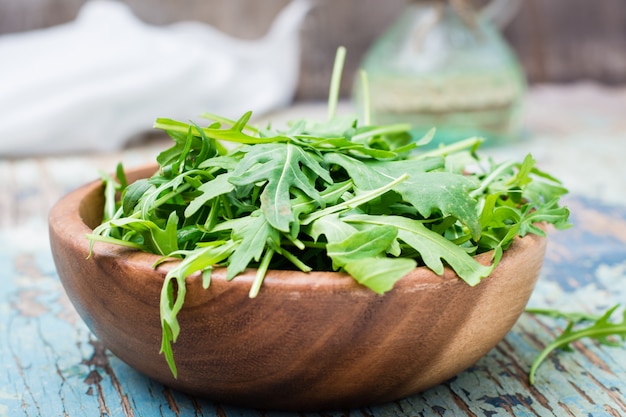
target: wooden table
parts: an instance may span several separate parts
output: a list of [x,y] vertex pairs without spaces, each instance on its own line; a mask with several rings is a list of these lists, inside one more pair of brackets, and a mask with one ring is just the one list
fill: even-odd
[[[111,154],[62,156],[0,160],[0,417],[34,416],[285,416],[289,413],[263,412],[216,403],[176,392],[135,372],[103,348],[76,314],[62,288],[49,251],[46,218],[48,209],[62,194],[96,177],[98,168],[110,172],[121,159],[128,168],[152,159],[166,144],[159,140]],[[485,150],[498,158],[520,158],[531,151],[541,167],[561,178],[572,193],[567,198],[575,228],[552,234],[542,275],[529,305],[599,313],[618,302],[626,306],[626,121],[623,116],[626,105],[626,89],[605,89],[589,85],[566,87],[539,86],[530,91],[526,109],[527,138],[519,142]],[[607,347],[588,340],[575,343],[573,352],[555,352],[539,370],[535,386],[528,385],[527,373],[534,356],[562,330],[564,322],[524,314],[506,338],[471,368],[447,382],[415,396],[391,403],[355,410],[305,415],[350,416],[491,416],[502,415],[529,416],[626,416],[626,347]],[[271,116],[278,119],[320,111],[320,105],[302,104]]]

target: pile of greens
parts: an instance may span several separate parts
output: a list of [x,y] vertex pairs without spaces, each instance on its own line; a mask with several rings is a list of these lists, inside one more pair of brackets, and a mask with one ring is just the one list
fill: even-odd
[[[181,261],[167,273],[161,296],[162,350],[174,375],[176,370],[171,346],[181,331],[176,317],[184,304],[186,276],[201,272],[205,289],[209,287],[213,267],[227,267],[227,279],[232,279],[247,268],[257,268],[256,276],[249,293],[255,298],[269,269],[327,270],[348,272],[359,283],[380,294],[392,289],[394,283],[418,265],[424,265],[440,275],[448,265],[469,285],[475,285],[488,276],[516,237],[530,233],[545,234],[536,224],[547,223],[559,228],[568,227],[568,209],[559,205],[559,199],[566,191],[557,180],[536,167],[531,155],[520,162],[497,163],[476,153],[481,141],[478,137],[438,148],[425,147],[435,132],[418,139],[410,137],[408,125],[372,125],[366,112],[361,123],[356,117],[337,117],[336,112],[342,57],[338,55],[331,86],[327,121],[296,120],[283,129],[250,126],[250,111],[236,121],[206,113],[211,122],[206,126],[159,118],[154,126],[167,132],[175,144],[157,157],[158,171],[152,177],[127,184],[120,164],[116,179],[105,177],[106,203],[103,223],[88,237],[92,240],[118,244],[161,255],[163,260],[180,257]],[[492,250],[493,260],[489,266],[479,263],[472,256]]]

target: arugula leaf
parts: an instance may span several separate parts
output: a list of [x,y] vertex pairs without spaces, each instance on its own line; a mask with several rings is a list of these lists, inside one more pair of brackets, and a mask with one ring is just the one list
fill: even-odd
[[573,315],[549,310],[539,311],[535,311],[535,313],[566,318],[570,320],[564,331],[554,340],[545,347],[534,360],[529,371],[529,381],[531,385],[535,383],[535,375],[542,362],[556,349],[569,349],[571,343],[586,338],[597,340],[600,344],[610,346],[621,346],[621,343],[611,339],[610,336],[621,336],[622,342],[626,341],[626,310],[623,311],[621,322],[614,323],[610,321],[611,316],[621,306],[618,304],[609,309],[589,326],[575,329],[574,327],[576,323],[584,320],[593,320],[593,317],[585,315]]
[[352,261],[377,256],[383,254],[392,244],[397,237],[398,231],[394,226],[375,226],[361,231],[357,231],[351,234],[344,240],[337,242],[330,241],[326,248],[327,254],[333,261],[333,264],[338,267],[343,266]]
[[245,156],[241,160],[230,178],[230,182],[237,186],[253,185],[259,181],[267,182],[261,195],[261,207],[269,223],[278,230],[288,232],[290,224],[296,220],[293,214],[290,198],[290,189],[296,188],[302,191],[321,205],[324,203],[311,178],[305,174],[305,167],[329,184],[333,182],[328,172],[320,164],[316,156],[290,143],[277,143],[273,144],[264,144],[244,149]]
[[130,216],[133,212],[133,210],[142,198],[154,185],[150,183],[147,179],[140,179],[127,186],[124,191],[122,199],[122,207],[124,216]]
[[325,216],[334,218],[326,223],[323,217],[314,223],[318,226],[325,224],[327,228],[324,232],[329,240],[326,250],[327,254],[332,260],[334,269],[342,269],[350,274],[356,281],[377,293],[382,294],[392,289],[395,283],[410,271],[416,267],[416,261],[408,258],[394,258],[386,257],[386,252],[393,248],[398,232],[397,228],[389,226],[375,226],[359,231],[350,231],[343,240],[333,238],[340,237],[343,233],[336,234],[328,226],[343,223],[348,229],[352,229],[334,216]]
[[[177,370],[173,356],[172,343],[176,342],[180,331],[180,327],[177,316],[183,306],[186,292],[185,277],[199,271],[205,271],[224,260],[232,253],[234,244],[228,242],[223,244],[206,246],[189,252],[180,251],[173,254],[178,255],[187,255],[173,268],[166,275],[160,296],[160,312],[162,328],[162,340],[161,351],[164,355],[173,375],[177,378]],[[162,259],[159,263],[166,259]]]
[[597,321],[601,316],[584,312],[575,311],[573,312],[567,312],[555,309],[539,308],[527,308],[524,310],[528,313],[536,315],[541,315],[552,318],[557,319],[564,319],[574,323],[579,323],[585,321]]
[[[355,196],[338,203],[330,207],[325,208],[300,218],[300,223],[305,226],[321,217],[328,215],[345,211],[355,208],[377,199],[393,189],[397,185],[407,179],[409,175],[405,174],[398,178],[394,179],[388,183],[374,190],[359,193]],[[358,192],[359,190],[353,190]]]
[[197,191],[201,192],[201,194],[192,200],[186,208],[184,213],[186,218],[194,215],[201,207],[217,197],[232,191],[235,187],[230,181],[230,173],[227,172],[219,175],[215,178],[197,187]]
[[426,265],[437,274],[442,275],[444,271],[443,259],[454,269],[458,276],[471,286],[477,285],[481,279],[489,275],[493,269],[495,265],[485,266],[478,262],[463,249],[445,238],[429,229],[420,221],[397,216],[352,215],[344,217],[343,221],[350,223],[362,223],[391,226],[397,229],[398,239],[404,242],[417,251]]
[[415,260],[407,258],[391,258],[379,256],[381,257],[372,257],[354,260],[347,263],[344,268],[355,280],[378,294],[382,294],[392,289],[396,282],[416,267]]
[[243,132],[243,130],[252,130],[247,128],[247,124],[253,112],[247,112],[229,129],[222,129],[218,126],[212,126],[205,128],[201,128],[197,126],[166,118],[158,118],[152,127],[165,130],[175,137],[181,134],[189,134],[196,138],[205,137],[208,139],[219,140],[236,143],[247,144],[258,144],[267,143],[286,142],[290,140],[288,137],[280,135],[264,138],[250,135]]
[[313,136],[309,136],[299,135],[297,139],[307,139],[306,144],[321,152],[339,152],[352,155],[369,157],[377,159],[392,159],[398,157],[398,153],[394,151],[383,149],[379,149],[355,142],[346,137],[332,137],[328,138]]
[[323,235],[325,235],[328,242],[338,242],[349,238],[352,234],[356,233],[357,229],[343,221],[339,220],[339,213],[333,213],[320,217],[311,223],[308,233],[316,242]]
[[[109,175],[103,172],[99,173],[104,186],[105,205],[103,211],[103,220],[104,222],[116,217],[117,208],[115,196],[117,192],[123,189],[122,185]],[[119,163],[117,168],[118,174],[118,178],[122,178],[125,183],[125,175],[119,173],[119,170],[123,172],[122,165]]]
[[365,190],[377,188],[388,182],[390,178],[396,178],[403,174],[408,174],[409,178],[393,188],[407,201],[413,205],[424,218],[429,218],[436,210],[444,216],[452,215],[468,226],[473,237],[477,238],[480,234],[480,229],[475,200],[467,197],[471,190],[477,188],[478,184],[470,178],[446,172],[434,171],[444,166],[444,160],[440,158],[430,158],[413,161],[378,161],[366,163],[343,154],[329,154],[324,157],[329,163],[333,163],[346,169],[358,188]]
[[[145,251],[161,255],[167,255],[179,249],[177,236],[178,218],[175,212],[171,212],[164,229],[162,229],[152,221],[131,217],[110,220],[106,225],[110,227],[116,227],[130,232],[141,237],[138,247]],[[101,234],[100,230],[94,230],[94,234]]]
[[233,240],[238,243],[238,246],[229,258],[227,273],[227,279],[232,279],[246,268],[251,260],[259,261],[270,240],[278,246],[280,241],[279,231],[272,227],[263,214],[259,212],[245,218],[247,220],[244,224],[239,223],[237,228],[233,230]]

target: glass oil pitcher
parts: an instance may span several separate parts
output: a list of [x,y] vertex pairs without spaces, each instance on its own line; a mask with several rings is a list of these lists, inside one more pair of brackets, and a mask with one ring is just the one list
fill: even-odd
[[[526,87],[525,78],[516,57],[498,30],[516,11],[519,0],[495,0],[481,11],[474,10],[466,0],[413,0],[408,2],[406,9],[393,26],[374,43],[360,66],[367,74],[370,96],[371,121],[380,124],[407,122],[413,126],[412,133],[417,140],[434,126],[437,132],[433,144],[450,143],[473,136],[482,136],[489,145],[516,139],[520,134],[520,110]],[[362,87],[357,76],[353,94],[357,103],[361,102]]]

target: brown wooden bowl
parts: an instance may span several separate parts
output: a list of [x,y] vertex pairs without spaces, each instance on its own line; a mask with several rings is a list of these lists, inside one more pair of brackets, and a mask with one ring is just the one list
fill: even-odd
[[[543,261],[547,239],[532,235],[515,241],[492,274],[475,287],[469,286],[448,269],[440,277],[424,267],[417,268],[398,282],[393,290],[381,296],[361,286],[346,274],[326,272],[269,271],[257,299],[249,299],[248,293],[255,272],[250,270],[227,283],[224,269],[214,270],[210,289],[203,290],[199,275],[187,278],[188,289],[184,307],[179,316],[182,331],[174,349],[179,375],[173,378],[163,356],[159,354],[161,331],[159,315],[159,297],[164,277],[173,263],[152,267],[158,256],[108,244],[96,243],[92,258],[88,259],[89,243],[85,236],[100,222],[103,208],[103,190],[99,180],[86,185],[62,198],[50,211],[49,222],[52,252],[62,283],[80,316],[108,349],[136,370],[172,388],[222,402],[265,409],[302,410],[340,409],[386,402],[414,394],[447,380],[473,364],[497,344],[512,327],[522,312],[532,292]],[[151,167],[128,171],[129,181],[149,176],[155,169]],[[488,262],[489,254],[479,256],[480,262]]]

